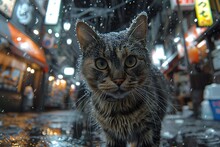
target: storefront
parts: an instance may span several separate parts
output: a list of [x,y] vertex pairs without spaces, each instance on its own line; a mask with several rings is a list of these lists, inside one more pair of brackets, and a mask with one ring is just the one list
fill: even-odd
[[26,86],[31,86],[34,90],[33,109],[36,110],[43,108],[43,92],[44,88],[45,74],[48,70],[48,66],[46,60],[45,54],[38,44],[35,43],[29,36],[22,32],[11,23],[4,20],[5,19],[0,19],[1,28],[0,31],[1,44],[0,57],[0,86],[1,100],[0,107],[1,111],[19,110],[20,105],[23,97],[23,93]]

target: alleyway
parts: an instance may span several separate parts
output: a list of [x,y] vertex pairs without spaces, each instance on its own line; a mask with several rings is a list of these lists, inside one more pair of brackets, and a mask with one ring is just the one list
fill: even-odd
[[[63,111],[52,111],[40,113],[4,113],[0,114],[0,146],[3,147],[101,147],[105,145],[101,140],[100,135],[96,132],[91,130],[86,124],[86,118],[82,114],[77,111],[73,110],[65,110]],[[161,134],[162,137],[161,142],[161,146],[164,147],[176,146],[179,147],[190,147],[194,146],[203,147],[210,147],[208,146],[216,147],[220,147],[220,127],[218,121],[208,121],[196,120],[191,117],[187,117],[180,115],[170,115],[165,118],[163,124],[163,128]]]

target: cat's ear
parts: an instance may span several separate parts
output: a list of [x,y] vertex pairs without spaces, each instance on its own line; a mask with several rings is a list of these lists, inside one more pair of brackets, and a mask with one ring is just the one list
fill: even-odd
[[139,14],[136,18],[136,20],[135,18],[130,26],[128,34],[129,38],[131,37],[139,40],[143,40],[144,39],[145,41],[147,34],[148,26],[147,13],[145,12],[143,12]]
[[94,41],[97,41],[98,37],[98,36],[92,28],[90,27],[85,23],[81,21],[78,21],[76,25],[76,30],[77,38],[80,44],[80,46],[82,50],[86,48],[89,44],[94,43]]

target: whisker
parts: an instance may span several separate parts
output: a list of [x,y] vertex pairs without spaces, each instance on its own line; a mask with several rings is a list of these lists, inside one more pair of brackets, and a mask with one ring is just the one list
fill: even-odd
[[140,95],[140,97],[148,106],[149,107],[150,107],[149,111],[152,113],[150,113],[152,117],[154,120],[154,124],[156,125],[155,117],[153,116],[155,116],[161,121],[160,117],[156,114],[155,115],[155,111],[154,113],[152,109],[153,107],[150,102],[149,103],[147,98],[146,100],[146,96],[149,97],[146,95],[144,95],[146,94],[141,91],[140,92],[138,88],[134,89],[137,91],[137,95]]
[[[145,89],[139,87],[139,89],[147,94],[151,95],[147,97],[152,100],[150,102],[154,104],[159,106],[158,102],[157,104],[155,100],[156,99],[151,99],[155,97],[150,91],[146,91]],[[162,101],[161,103],[160,99],[157,99],[157,100],[164,108],[161,107],[162,111],[164,111],[166,114],[166,111],[164,110],[166,107],[166,106]],[[157,96],[162,97],[160,95]],[[147,96],[147,95],[146,94],[146,96]]]

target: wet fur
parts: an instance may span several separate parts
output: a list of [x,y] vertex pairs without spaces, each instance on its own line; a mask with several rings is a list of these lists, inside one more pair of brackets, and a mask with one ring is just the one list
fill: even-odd
[[[142,12],[135,20],[129,29],[119,32],[113,32],[106,34],[98,34],[88,27],[85,23],[81,22],[77,24],[77,35],[82,52],[81,65],[81,71],[88,87],[91,92],[91,97],[87,99],[90,103],[92,108],[90,110],[92,116],[105,134],[106,138],[107,146],[112,147],[121,147],[126,146],[127,143],[133,143],[140,147],[154,147],[159,146],[160,138],[161,122],[166,111],[166,106],[168,94],[168,90],[163,76],[152,64],[149,57],[149,53],[146,47],[146,36],[144,28],[146,24],[146,14]],[[114,80],[114,79],[123,78],[125,79],[121,85],[125,91],[130,92],[123,98],[116,98],[112,96],[118,87]],[[100,57],[104,58],[108,64],[108,68],[104,70],[97,69],[95,65],[95,60]],[[132,54],[137,58],[137,62],[135,66],[131,68],[127,68],[125,65],[125,59]],[[144,32],[140,34],[138,29],[140,29]]]

